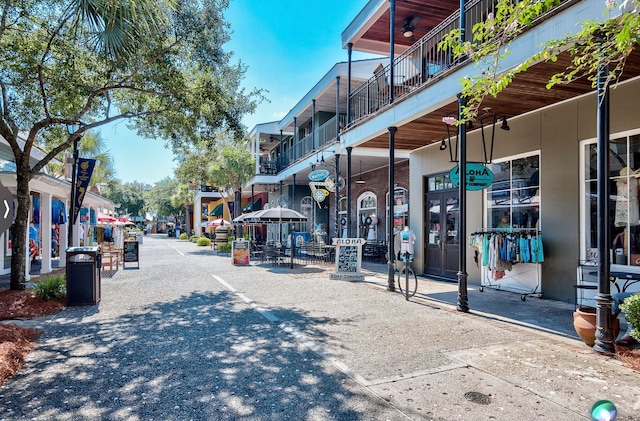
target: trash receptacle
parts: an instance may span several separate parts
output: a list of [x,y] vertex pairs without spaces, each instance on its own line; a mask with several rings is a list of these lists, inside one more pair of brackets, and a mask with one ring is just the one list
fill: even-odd
[[101,254],[100,247],[71,247],[66,249],[66,273],[67,305],[95,305],[100,301],[101,287],[100,271],[101,265]]

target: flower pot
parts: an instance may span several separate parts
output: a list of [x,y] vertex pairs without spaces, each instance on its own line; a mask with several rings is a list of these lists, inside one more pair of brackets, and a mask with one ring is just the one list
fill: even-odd
[[[595,344],[596,328],[596,308],[590,307],[583,307],[578,309],[573,313],[574,323],[574,327],[577,333],[584,343],[591,347]],[[614,339],[616,338],[620,330],[619,321],[616,316],[612,315],[612,324]]]

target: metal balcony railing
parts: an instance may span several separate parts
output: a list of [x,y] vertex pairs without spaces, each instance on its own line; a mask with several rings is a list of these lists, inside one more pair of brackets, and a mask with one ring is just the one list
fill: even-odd
[[277,155],[274,159],[269,159],[264,157],[260,157],[260,174],[274,175],[291,165],[322,149],[327,145],[333,143],[336,139],[336,118],[339,118],[340,128],[345,127],[346,123],[346,115],[341,115],[337,117],[334,116],[315,130],[296,142],[282,154]]
[[[457,10],[395,59],[393,61],[394,80],[390,81],[391,65],[381,66],[374,71],[374,76],[353,91],[350,96],[351,112],[352,119],[349,126],[359,123],[363,119],[391,104],[391,91],[395,101],[409,95],[416,89],[441,74],[448,69],[459,65],[465,61],[454,63],[452,53],[449,49],[439,50],[438,45],[446,34],[455,29],[459,28],[459,10]],[[493,11],[498,0],[478,0],[467,5],[465,15],[467,29],[469,33],[476,23],[486,20],[489,13]],[[554,13],[559,8],[577,0],[559,0],[557,6],[548,13]]]

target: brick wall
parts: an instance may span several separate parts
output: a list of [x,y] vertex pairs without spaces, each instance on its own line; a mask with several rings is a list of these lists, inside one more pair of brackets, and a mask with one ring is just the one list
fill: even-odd
[[[378,234],[378,240],[385,240],[387,231],[386,210],[386,195],[388,191],[388,166],[381,169],[361,174],[366,184],[356,184],[355,181],[358,177],[359,173],[354,175],[352,181],[352,198],[353,202],[351,206],[352,232],[354,236],[358,236],[357,205],[357,200],[360,195],[365,192],[371,192],[377,196],[377,214],[379,221],[377,226]],[[398,188],[404,188],[409,189],[409,161],[406,160],[395,164],[395,183]],[[335,226],[335,196],[333,193],[330,197],[330,219],[328,227],[329,232],[333,237]],[[342,196],[346,195],[346,188],[340,192]]]

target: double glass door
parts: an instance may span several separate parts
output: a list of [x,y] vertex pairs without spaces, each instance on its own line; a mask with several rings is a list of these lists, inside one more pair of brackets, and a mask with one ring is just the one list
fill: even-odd
[[459,267],[459,241],[458,237],[459,223],[459,195],[457,190],[450,191],[435,191],[427,193],[426,202],[426,226],[427,240],[425,246],[425,274],[456,280]]

